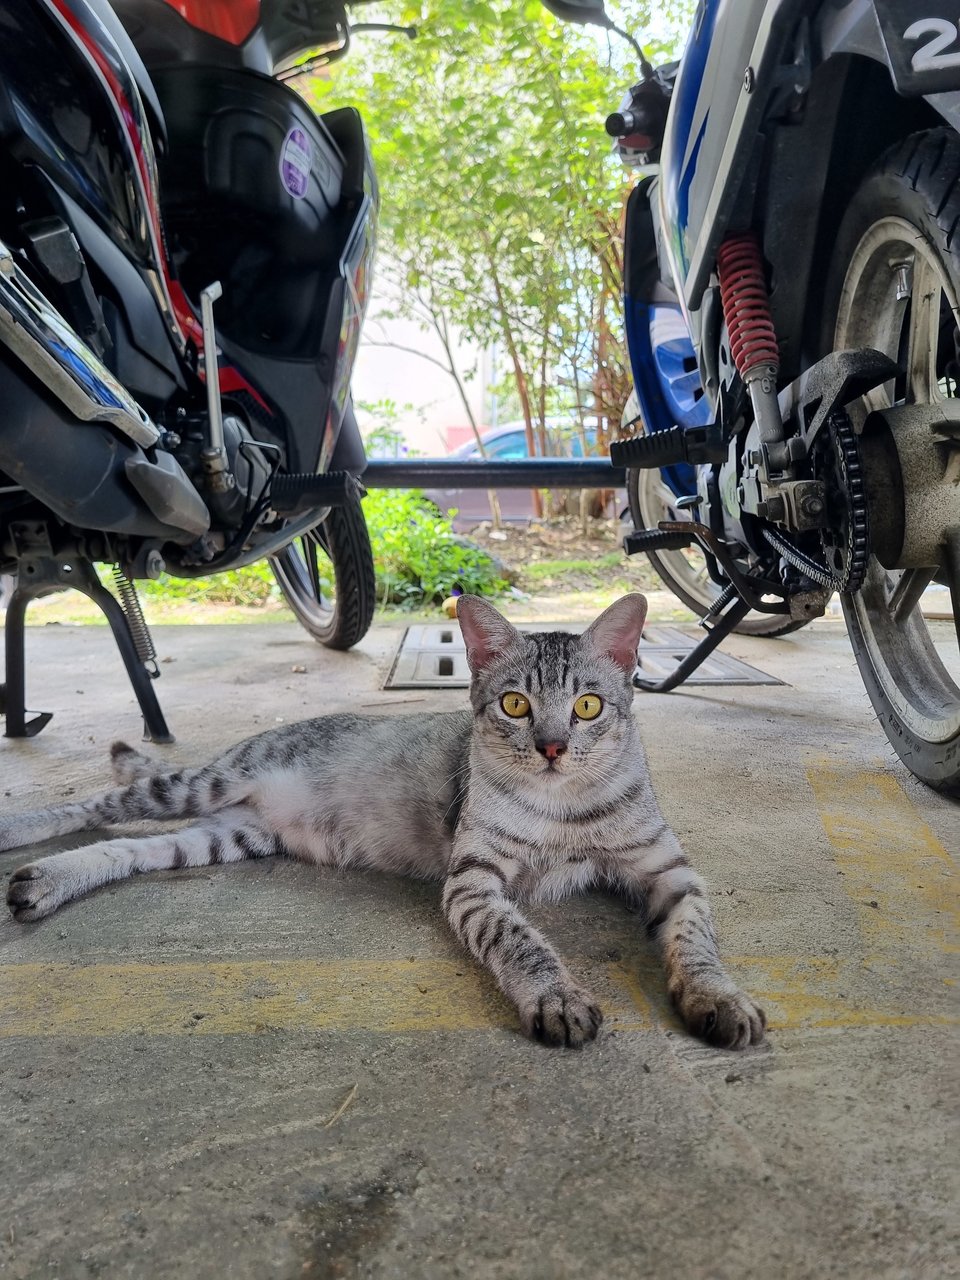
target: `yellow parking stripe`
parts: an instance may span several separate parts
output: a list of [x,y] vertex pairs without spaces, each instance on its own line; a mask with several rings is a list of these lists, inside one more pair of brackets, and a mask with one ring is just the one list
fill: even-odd
[[837,868],[842,871],[845,890],[858,906],[863,938],[892,956],[897,949],[922,950],[933,954],[954,951],[957,946],[960,898],[954,867],[949,854],[890,773],[854,770],[835,761],[815,760],[806,769],[825,833],[834,851]]
[[[0,967],[0,1036],[231,1035],[271,1031],[369,1030],[383,1033],[516,1028],[516,1014],[485,976],[467,962],[349,960],[330,962],[290,960],[228,963],[108,964],[24,963]],[[862,1005],[839,994],[852,985],[836,962],[800,961],[783,957],[739,957],[730,963],[739,980],[766,1005],[774,1028],[936,1025],[951,1019],[913,1009]],[[661,974],[651,959],[639,974],[626,961],[599,966],[573,965],[598,995],[609,1025],[619,1031],[649,1030],[658,1024],[673,1028],[678,1025],[667,1007]]]

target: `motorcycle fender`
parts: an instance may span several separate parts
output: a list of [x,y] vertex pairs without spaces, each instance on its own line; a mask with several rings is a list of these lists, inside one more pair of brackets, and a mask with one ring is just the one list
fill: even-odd
[[347,471],[356,476],[361,475],[367,464],[365,452],[351,398],[347,401],[329,466],[330,471]]
[[[839,9],[823,5],[815,25],[816,39],[823,60],[842,54],[860,55],[887,67],[897,93],[905,97],[923,97],[953,128],[960,128],[960,24],[936,16],[933,12],[921,14],[921,7],[879,3],[875,0],[851,0]],[[955,35],[939,57],[943,70],[919,74],[910,74],[911,61],[915,63],[921,41],[935,34],[935,26],[948,38],[947,25],[954,28]],[[908,46],[895,38],[908,19],[916,19],[917,36]],[[894,9],[904,13],[906,18],[897,22]],[[930,6],[931,11],[940,8],[935,3]],[[906,14],[907,7],[917,11]]]

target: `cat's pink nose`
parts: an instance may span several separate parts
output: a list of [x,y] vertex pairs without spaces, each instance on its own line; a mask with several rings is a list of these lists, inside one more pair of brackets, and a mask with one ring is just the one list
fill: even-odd
[[557,740],[551,741],[537,740],[535,743],[536,750],[548,759],[552,761],[557,759],[567,751],[567,742]]

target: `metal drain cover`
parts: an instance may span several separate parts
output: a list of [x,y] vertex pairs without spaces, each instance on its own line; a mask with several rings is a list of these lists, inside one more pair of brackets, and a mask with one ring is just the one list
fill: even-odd
[[[409,627],[405,633],[383,687],[389,689],[442,688],[467,688],[471,682],[462,636],[456,623],[444,624],[422,624]],[[672,627],[655,625],[646,628],[639,649],[638,670],[647,678],[662,679],[669,675],[697,644],[697,640]],[[715,651],[685,683],[692,685],[776,685],[784,682],[732,657]],[[582,625],[538,625],[520,626],[523,631],[558,629],[579,631],[584,629]]]

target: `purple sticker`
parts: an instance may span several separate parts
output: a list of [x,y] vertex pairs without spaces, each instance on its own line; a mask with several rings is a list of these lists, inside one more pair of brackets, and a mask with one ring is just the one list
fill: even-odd
[[310,140],[300,128],[294,128],[286,135],[280,157],[280,175],[284,187],[291,196],[298,199],[303,198],[307,191],[312,158],[312,150]]

